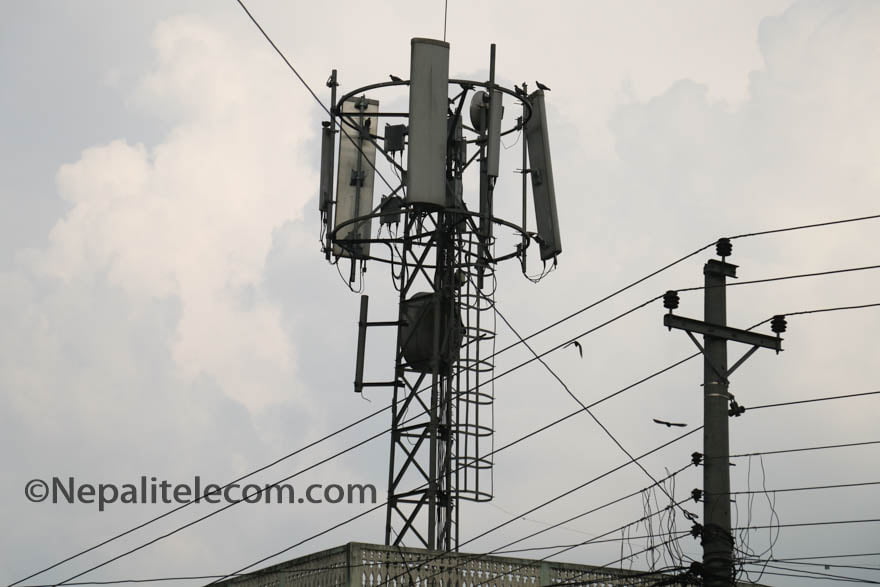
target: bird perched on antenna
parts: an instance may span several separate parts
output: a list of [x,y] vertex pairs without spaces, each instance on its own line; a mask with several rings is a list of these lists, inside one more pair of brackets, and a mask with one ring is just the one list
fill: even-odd
[[574,340],[564,346],[566,347],[574,345],[578,351],[581,358],[583,358],[583,350],[581,344],[576,340]]
[[393,75],[389,75],[391,81],[396,82],[402,82],[405,81],[401,78],[397,76]]
[[679,423],[669,422],[661,420],[655,418],[652,420],[656,423],[660,424],[665,425],[668,427],[685,427],[688,425],[685,423]]
[[540,90],[547,91],[551,91],[551,89],[543,84],[539,81],[536,81],[536,85]]

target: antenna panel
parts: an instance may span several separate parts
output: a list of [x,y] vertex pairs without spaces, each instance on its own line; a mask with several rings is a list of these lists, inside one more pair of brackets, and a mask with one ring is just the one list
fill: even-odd
[[544,94],[543,90],[538,90],[528,97],[533,112],[525,127],[525,135],[529,156],[530,171],[540,249],[541,259],[546,260],[553,258],[562,252],[549,144]]
[[409,106],[409,143],[407,169],[407,202],[435,208],[448,207],[446,187],[446,174],[449,49],[449,43],[429,39],[415,38],[411,42],[411,68]]
[[320,174],[319,203],[319,212],[328,212],[332,201],[334,149],[335,143],[335,132],[329,122],[325,122],[322,131],[321,163]]
[[499,165],[500,143],[501,122],[503,114],[502,97],[502,91],[493,88],[489,102],[488,115],[487,158],[487,175],[494,177],[498,177],[499,173]]
[[[337,241],[369,239],[371,230],[371,219],[344,224],[352,219],[368,215],[372,212],[375,170],[376,147],[369,137],[376,134],[379,101],[361,98],[355,98],[344,101],[340,116],[355,124],[358,130],[354,130],[343,120],[342,127],[345,131],[340,137],[338,164],[335,225]],[[363,258],[369,255],[369,242],[342,243],[346,246],[334,245],[334,255],[348,257]]]

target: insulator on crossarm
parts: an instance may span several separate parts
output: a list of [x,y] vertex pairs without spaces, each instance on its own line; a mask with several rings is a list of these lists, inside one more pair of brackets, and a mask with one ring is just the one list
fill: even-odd
[[716,251],[717,255],[723,259],[731,255],[732,251],[732,244],[729,238],[723,237],[718,239],[716,243]]
[[665,308],[669,309],[671,314],[673,310],[678,308],[680,299],[678,292],[672,290],[668,290],[663,296],[663,304]]
[[771,330],[778,335],[785,332],[787,328],[787,323],[786,319],[784,315],[774,315],[771,321]]

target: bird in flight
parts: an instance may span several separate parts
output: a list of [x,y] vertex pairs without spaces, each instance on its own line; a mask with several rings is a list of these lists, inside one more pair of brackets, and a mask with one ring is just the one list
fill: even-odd
[[551,91],[549,87],[546,86],[539,81],[536,81],[536,85],[540,90],[547,91]]
[[679,423],[669,422],[661,420],[655,418],[652,420],[656,423],[660,424],[665,425],[668,427],[685,427],[688,425],[685,423]]
[[583,358],[583,350],[581,344],[576,340],[574,340],[564,346],[566,347],[574,345],[577,349],[581,358]]

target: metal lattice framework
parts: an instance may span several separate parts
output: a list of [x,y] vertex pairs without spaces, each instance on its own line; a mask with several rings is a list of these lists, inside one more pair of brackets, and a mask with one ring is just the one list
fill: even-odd
[[[494,339],[494,265],[506,259],[519,259],[525,272],[525,254],[532,242],[545,246],[538,234],[526,231],[526,140],[523,145],[523,220],[514,222],[494,216],[492,202],[497,171],[491,171],[491,142],[516,131],[528,131],[536,94],[544,104],[541,90],[528,97],[524,89],[502,87],[494,83],[494,45],[488,82],[448,79],[452,91],[446,109],[446,205],[427,205],[408,196],[408,170],[402,166],[403,126],[386,125],[385,136],[379,136],[378,120],[408,119],[411,113],[381,112],[371,93],[410,85],[410,80],[396,80],[360,87],[336,99],[336,71],[330,76],[332,121],[325,123],[325,144],[322,159],[322,218],[325,228],[324,252],[329,261],[350,261],[349,280],[352,284],[368,260],[388,264],[400,301],[396,321],[368,322],[366,296],[362,297],[356,391],[369,387],[392,388],[392,419],[385,540],[388,545],[414,544],[433,550],[457,550],[459,501],[487,501],[492,498],[491,467],[493,394],[481,385],[493,371],[491,356]],[[363,350],[366,327],[393,326],[398,328],[393,381],[363,382]],[[326,186],[327,140],[338,126],[342,144],[350,144],[347,169],[340,168],[338,179],[350,193],[345,202],[330,200]],[[394,182],[379,174],[389,191],[377,206],[372,204],[372,172],[378,172],[372,158],[379,156],[394,174]],[[500,128],[501,94],[515,98],[522,114],[506,129]],[[478,201],[463,185],[464,175],[473,166],[480,168]],[[504,231],[509,250],[498,251],[498,236]],[[494,129],[486,122],[494,111],[498,121]],[[333,223],[333,209],[346,206]]]

